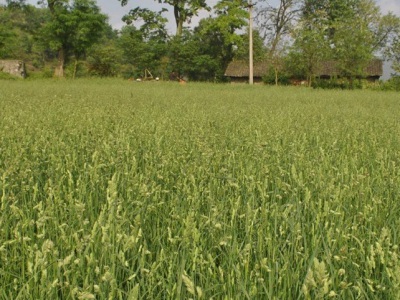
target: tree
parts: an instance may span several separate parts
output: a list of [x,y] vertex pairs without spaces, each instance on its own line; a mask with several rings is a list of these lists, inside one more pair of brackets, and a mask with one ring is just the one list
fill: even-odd
[[24,7],[25,5],[26,7],[26,0],[6,0],[7,6],[9,8],[15,8],[20,9]]
[[[187,76],[192,80],[213,81],[221,81],[225,80],[224,73],[229,63],[237,56],[245,52],[248,59],[248,37],[242,34],[243,29],[247,26],[248,14],[246,7],[247,2],[242,0],[221,0],[214,7],[215,16],[200,20],[199,25],[191,32],[186,30],[181,37],[177,36],[172,39],[170,43],[170,68],[180,76],[183,74]],[[247,43],[247,49],[244,48]]]
[[[211,17],[201,20],[199,24],[194,30],[194,38],[197,42],[202,55],[208,56],[210,60],[212,60],[217,67],[212,77],[217,80],[221,80],[226,68],[238,52],[238,49],[242,49],[245,42],[245,37],[238,32],[247,26],[248,13],[245,8],[245,1],[241,0],[236,0],[232,1],[222,0],[217,3],[214,7],[216,16],[211,18]],[[202,59],[203,63],[207,61],[206,59]]]
[[129,12],[127,16],[126,14],[122,19],[127,25],[131,25],[135,21],[140,21],[142,24],[139,29],[143,36],[145,40],[156,39],[166,39],[168,35],[166,28],[166,24],[168,20],[161,14],[166,10],[162,10],[159,12],[154,12],[148,9],[145,9],[138,7]]
[[138,29],[135,26],[131,25],[124,26],[121,31],[119,39],[117,43],[118,48],[122,50],[122,55],[123,63],[132,68],[130,76],[134,76],[135,77],[143,75],[146,69],[156,73],[162,73],[161,66],[162,58],[166,56],[166,36],[163,34],[156,34],[159,30],[155,28],[155,32],[149,32],[146,24]]
[[336,62],[340,76],[348,78],[351,84],[354,78],[364,76],[365,69],[373,57],[372,40],[372,34],[367,29],[367,24],[360,18],[354,18],[354,20],[343,20],[334,25],[335,33],[331,40],[333,45],[332,50],[333,57]]
[[71,3],[67,0],[47,0],[47,4],[51,15],[51,20],[44,25],[42,32],[42,42],[47,43],[49,47],[57,52],[58,63],[54,73],[54,77],[63,77],[65,64],[70,54],[74,55],[76,60],[80,57],[85,55],[85,50],[99,40],[106,25],[107,17],[100,13],[100,9],[93,0],[76,0]]
[[299,16],[300,8],[299,9],[300,0],[280,0],[278,6],[272,6],[267,0],[263,0],[260,2],[266,4],[257,8],[256,20],[260,33],[267,43],[269,50],[269,57],[272,58],[275,56],[280,43],[290,34],[296,20]]
[[304,14],[298,25],[292,33],[294,40],[294,42],[289,52],[288,63],[289,68],[295,77],[306,77],[309,86],[311,86],[312,81],[321,62],[328,57],[329,49],[329,42],[326,38],[326,29],[327,31],[326,23],[327,15],[325,11],[321,10],[322,11],[317,11],[313,14]]
[[12,26],[10,13],[7,11],[6,7],[1,7],[0,5],[0,58],[8,58],[8,57],[12,52],[10,48],[14,48],[13,47],[12,45],[16,44],[15,41],[15,33]]
[[[198,11],[202,9],[210,10],[209,6],[206,4],[206,0],[155,0],[160,3],[164,3],[173,7],[175,21],[177,30],[175,34],[179,36],[182,35],[183,29],[183,24],[188,21],[190,21],[193,16],[197,15]],[[129,0],[117,0],[121,2],[121,5],[126,5]]]
[[[264,44],[264,41],[260,34],[258,30],[253,30],[253,58],[255,62],[263,61],[268,59],[267,50]],[[240,35],[241,41],[237,46],[237,48],[234,54],[234,59],[241,60],[249,60],[249,34],[248,29],[246,33]]]
[[400,73],[400,19],[398,19],[398,22],[399,26],[397,26],[396,30],[393,34],[388,45],[385,50],[385,54],[386,58],[392,62],[392,67],[395,72]]
[[302,9],[301,21],[295,32],[295,39],[293,53],[305,55],[309,65],[305,68],[307,76],[309,80],[316,63],[322,59],[334,61],[339,75],[348,78],[351,85],[354,78],[358,78],[363,77],[366,67],[373,57],[373,55],[379,53],[381,47],[385,44],[396,25],[390,16],[386,16],[382,17],[378,7],[373,0],[323,0],[319,1],[305,0]]
[[0,58],[8,58],[19,59],[29,61],[34,61],[43,56],[43,51],[37,46],[36,37],[43,23],[48,21],[49,16],[46,10],[29,5],[24,5],[22,1],[9,1],[8,6],[0,6]]
[[373,47],[374,51],[380,51],[383,49],[385,49],[392,44],[393,40],[398,34],[400,30],[400,18],[396,16],[392,13],[388,13],[387,15],[381,16],[372,24],[371,29],[373,33],[374,39]]

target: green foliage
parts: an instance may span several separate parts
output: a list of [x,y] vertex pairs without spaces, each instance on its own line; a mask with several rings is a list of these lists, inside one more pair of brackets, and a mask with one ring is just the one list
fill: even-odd
[[99,8],[94,0],[74,0],[73,2],[57,0],[47,0],[49,10],[51,14],[51,19],[42,26],[40,33],[40,40],[43,46],[49,48],[57,53],[58,66],[55,71],[55,77],[64,77],[64,65],[69,59],[73,54],[75,61],[86,55],[86,49],[90,47],[100,40],[106,27],[107,16],[101,13]]
[[38,79],[48,79],[53,77],[54,73],[54,68],[53,64],[49,63],[46,63],[46,64],[40,67],[40,69],[34,71],[28,72],[27,73],[27,79],[33,80]]
[[275,84],[282,85],[290,85],[290,81],[291,77],[290,74],[288,74],[286,70],[279,70],[272,67],[271,66],[268,70],[267,74],[262,78],[264,83],[270,85],[277,85]]
[[6,73],[0,71],[0,80],[18,80],[22,78],[15,76],[14,76],[10,74]]
[[145,70],[147,69],[154,73],[154,76],[159,76],[164,72],[162,60],[167,52],[167,44],[164,36],[153,36],[149,39],[146,40],[141,30],[136,29],[133,25],[128,26],[124,26],[121,31],[116,45],[122,53],[122,63],[132,67],[136,71],[130,76],[138,77],[143,76]]
[[[237,32],[246,26],[248,14],[245,10],[243,5],[243,1],[219,1],[215,6],[216,17],[202,19],[197,27],[191,32],[185,31],[181,37],[177,37],[171,40],[169,47],[170,66],[171,70],[188,76],[190,80],[209,81],[225,81],[224,73],[227,66],[238,53],[243,52],[243,46],[246,38]],[[255,47],[256,51],[260,48]]]
[[15,9],[20,9],[24,7],[25,5],[26,7],[26,0],[6,0],[7,6],[8,8]]
[[[157,2],[167,4],[173,7],[173,13],[175,21],[177,28],[176,35],[181,36],[183,32],[183,24],[188,21],[190,21],[193,16],[197,16],[199,10],[205,9],[206,10],[210,10],[209,6],[207,5],[206,0],[156,0]],[[167,10],[163,10],[159,13],[155,13],[148,10],[137,7],[129,13],[130,14],[124,18],[130,23],[132,15],[134,20],[136,16],[140,15],[145,16],[150,16],[150,20],[154,20],[155,15],[159,22],[161,13]],[[128,0],[117,0],[121,2],[121,5],[126,5],[128,2]]]
[[362,75],[365,68],[373,57],[373,33],[369,28],[378,12],[378,7],[368,0],[362,0],[356,5],[348,5],[348,9],[344,13],[340,14],[340,9],[335,13],[334,17],[330,23],[330,40],[334,47],[332,51],[332,56],[339,64],[340,76],[355,78]]
[[300,76],[306,78],[310,86],[315,75],[318,67],[321,62],[329,57],[330,46],[328,41],[325,36],[326,32],[326,27],[324,24],[327,17],[326,12],[322,11],[318,11],[315,15],[309,16],[300,21],[300,26],[295,30],[293,35],[295,40],[288,56],[288,68],[294,73]]
[[392,67],[396,72],[400,73],[400,18],[398,17],[393,16],[389,16],[387,23],[391,24],[388,26],[393,26],[394,30],[389,36],[388,41],[389,39],[389,42],[385,49],[385,54],[386,58],[392,62]]
[[168,47],[168,54],[169,60],[168,64],[171,72],[175,73],[180,77],[187,75],[192,63],[192,59],[199,54],[200,49],[197,44],[192,38],[192,34],[188,31],[184,31],[182,35],[173,37],[169,42]]
[[[202,9],[210,10],[205,0],[162,0],[158,1],[172,8],[177,22],[178,35],[172,38],[167,34],[165,8],[157,12],[140,7],[131,10],[124,18],[128,25],[119,33],[110,26],[94,0],[40,0],[41,7],[28,6],[24,0],[8,0],[6,5],[0,5],[0,59],[21,59],[32,66],[31,70],[41,76],[41,71],[51,65],[55,76],[63,76],[64,67],[71,76],[113,76],[136,77],[142,76],[147,68],[155,76],[166,78],[170,72],[176,72],[192,80],[222,82],[227,80],[224,75],[227,66],[234,59],[248,59],[248,37],[246,30],[248,23],[247,0],[221,0],[216,2],[211,15],[202,19],[194,29],[182,27]],[[334,0],[312,1],[282,0],[275,3],[265,1],[267,21],[262,25],[263,37],[268,36],[268,48],[258,31],[254,31],[254,61],[269,59],[272,66],[282,74],[281,62],[285,61],[286,73],[296,79],[307,79],[310,85],[317,74],[318,65],[325,60],[335,61],[341,77],[362,78],[365,67],[374,54],[378,54],[393,62],[393,69],[400,70],[399,29],[400,19],[392,14],[382,16],[373,0]],[[272,76],[267,77],[267,81],[272,83]],[[258,11],[259,17],[264,12]],[[122,0],[122,4],[129,2]]]
[[41,60],[42,50],[36,39],[43,22],[47,21],[49,16],[45,10],[29,5],[23,5],[25,6],[0,7],[0,58],[7,59],[34,60]]
[[238,0],[230,1],[221,0],[214,6],[216,16],[203,19],[194,30],[194,36],[201,46],[201,50],[203,54],[208,55],[218,61],[219,66],[223,71],[218,73],[223,74],[228,64],[234,57],[238,48],[242,48],[245,39],[237,32],[244,29],[247,24],[248,13],[244,10],[243,1]]
[[111,77],[119,75],[121,66],[120,64],[122,55],[120,50],[114,45],[110,45],[108,46],[95,48],[90,51],[90,54],[87,59],[88,65],[88,71],[90,75],[102,77]]
[[376,87],[374,89],[386,91],[400,91],[400,76],[395,76],[384,82],[380,82],[380,84]]
[[43,38],[43,41],[49,45],[51,49],[57,51],[62,48],[78,57],[85,54],[85,49],[92,45],[100,39],[105,28],[107,17],[99,12],[100,10],[93,0],[74,0],[71,4],[59,2],[59,5],[55,6],[52,15],[51,21],[46,23],[42,29],[41,33]]
[[323,79],[317,78],[313,81],[312,86],[313,88],[332,89],[340,89],[345,90],[358,89],[362,89],[363,87],[363,81],[359,79],[354,79],[354,80],[346,78],[339,78]]
[[319,63],[323,60],[332,60],[337,62],[340,76],[354,79],[363,76],[365,68],[376,53],[382,49],[396,27],[396,19],[390,15],[382,17],[376,3],[371,0],[346,1],[342,0],[324,0],[322,1],[305,1],[301,20],[294,36],[295,41],[291,50],[300,60],[300,66],[295,69],[303,69],[303,74],[311,80],[315,74]]
[[[84,56],[87,49],[100,40],[106,27],[107,16],[101,13],[100,9],[94,0],[74,0],[70,10],[70,15],[65,17],[61,17],[61,19],[69,23],[68,33],[69,39],[66,43],[67,47],[71,49],[77,59],[78,57]],[[70,20],[65,20],[66,18]]]
[[257,86],[238,86],[189,83],[185,86],[169,82],[135,83],[119,80],[56,80],[0,82],[0,299],[330,299],[400,299],[400,254],[398,233],[400,229],[400,175],[399,102],[393,93],[357,91],[333,91]]
[[[253,57],[254,61],[261,61],[267,58],[267,50],[264,44],[264,41],[257,30],[253,30]],[[246,34],[241,35],[242,43],[239,44],[234,56],[236,59],[243,60],[248,60],[249,58],[249,35],[247,31]]]
[[141,33],[144,40],[155,39],[159,39],[166,40],[167,36],[166,24],[168,20],[161,15],[163,11],[159,12],[154,12],[148,9],[143,9],[139,7],[130,11],[128,15],[126,15],[121,19],[131,26],[134,21],[136,22],[139,21],[143,23],[139,29]]

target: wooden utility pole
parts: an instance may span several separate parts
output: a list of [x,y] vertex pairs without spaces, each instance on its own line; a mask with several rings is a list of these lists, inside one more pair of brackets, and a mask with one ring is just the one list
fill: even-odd
[[249,7],[249,84],[252,85],[253,83],[253,28],[252,9],[253,7],[252,0],[249,0],[248,9]]

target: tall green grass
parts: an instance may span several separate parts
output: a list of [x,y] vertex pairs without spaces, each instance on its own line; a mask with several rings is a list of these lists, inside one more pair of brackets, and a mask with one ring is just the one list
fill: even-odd
[[400,263],[399,259],[400,205],[400,98],[398,93],[323,91],[298,88],[281,88],[222,85],[124,82],[116,80],[32,81],[0,82],[0,299],[356,299],[400,299]]

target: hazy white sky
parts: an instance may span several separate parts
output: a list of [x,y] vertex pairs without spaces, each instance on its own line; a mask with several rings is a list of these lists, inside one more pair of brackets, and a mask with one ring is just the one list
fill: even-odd
[[[120,2],[116,0],[97,0],[98,5],[99,5],[104,13],[108,15],[111,25],[115,28],[121,28],[124,24],[121,19],[129,10],[138,6],[147,7],[158,11],[161,7],[158,1],[150,0],[128,0],[128,5],[124,7],[121,7]],[[376,3],[380,6],[383,13],[391,11],[400,16],[400,0],[376,0]],[[166,14],[170,21],[168,28],[173,34],[175,30],[175,26],[173,22],[173,14],[171,10]],[[207,0],[208,5],[211,6],[215,5],[219,0]],[[205,11],[200,12],[200,17],[206,17],[209,13]],[[37,3],[37,0],[27,0],[28,3],[35,4]],[[197,24],[199,18],[194,18],[192,24]],[[273,4],[279,0],[270,0],[270,3]],[[0,4],[4,4],[7,2],[4,0],[0,0]],[[166,6],[167,9],[171,7]]]

